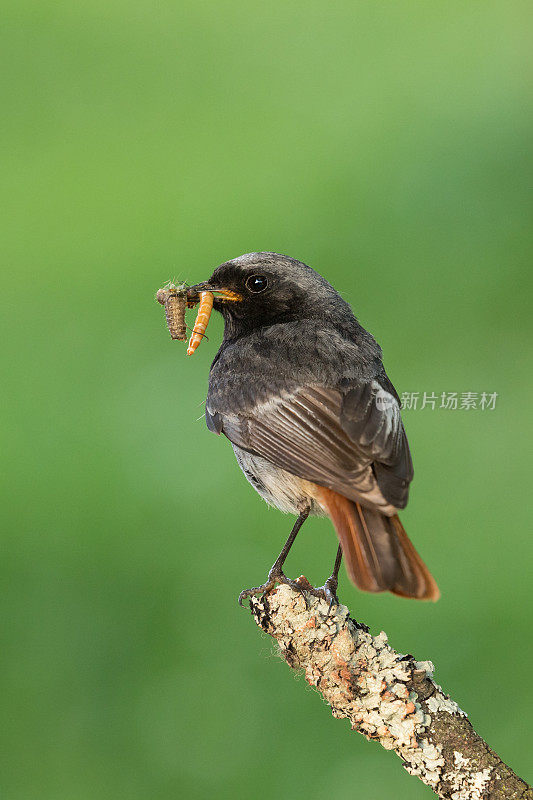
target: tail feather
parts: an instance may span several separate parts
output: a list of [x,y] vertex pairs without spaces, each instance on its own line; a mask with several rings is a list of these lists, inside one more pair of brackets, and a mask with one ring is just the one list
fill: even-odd
[[432,600],[438,600],[440,593],[435,581],[409,539],[397,515],[388,517],[375,510],[364,507],[331,490],[320,487],[317,499],[331,517],[341,543],[348,573],[351,579],[360,589],[371,592],[389,591],[400,596]]

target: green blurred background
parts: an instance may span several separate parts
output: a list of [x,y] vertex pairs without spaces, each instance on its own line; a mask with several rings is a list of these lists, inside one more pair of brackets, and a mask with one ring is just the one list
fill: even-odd
[[[153,293],[168,279],[202,280],[217,263],[252,250],[274,250],[294,256],[318,269],[341,291],[384,348],[386,366],[399,391],[497,391],[495,411],[405,411],[417,474],[404,524],[440,583],[443,599],[435,605],[361,594],[341,575],[340,596],[375,633],[384,627],[397,649],[437,663],[437,679],[469,713],[480,733],[525,778],[533,779],[526,708],[531,702],[531,392],[530,347],[532,114],[529,2],[293,2],[97,0],[76,3],[11,0],[4,4],[1,51],[7,88],[3,104],[2,316],[3,379],[2,584],[2,796],[9,800],[224,798],[424,798],[432,793],[403,771],[399,760],[334,721],[318,696],[290,672],[236,601],[239,590],[263,579],[289,529],[291,519],[266,508],[240,474],[228,443],[210,434],[201,419],[209,366],[222,332],[219,318],[192,360],[169,337]],[[335,537],[327,520],[309,522],[288,561],[288,571],[322,583],[335,555]]]

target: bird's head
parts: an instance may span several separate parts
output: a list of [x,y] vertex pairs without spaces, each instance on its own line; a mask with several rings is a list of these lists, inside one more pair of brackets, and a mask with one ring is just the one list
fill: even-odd
[[222,313],[225,321],[226,335],[237,336],[248,331],[281,322],[315,318],[320,319],[329,318],[333,324],[354,319],[350,308],[330,284],[312,269],[296,259],[270,252],[259,252],[244,255],[219,265],[208,280],[189,288],[190,297],[200,291],[213,291],[215,295],[214,308]]

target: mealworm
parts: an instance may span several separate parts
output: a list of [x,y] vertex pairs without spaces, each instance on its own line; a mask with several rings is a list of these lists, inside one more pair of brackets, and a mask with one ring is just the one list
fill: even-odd
[[158,302],[164,305],[168,329],[172,339],[179,340],[186,340],[185,310],[187,303],[185,291],[180,288],[170,284],[158,291],[156,295]]
[[200,300],[197,316],[187,350],[187,355],[191,355],[195,352],[203,337],[209,321],[214,301],[214,296],[212,292],[208,291],[199,292]]

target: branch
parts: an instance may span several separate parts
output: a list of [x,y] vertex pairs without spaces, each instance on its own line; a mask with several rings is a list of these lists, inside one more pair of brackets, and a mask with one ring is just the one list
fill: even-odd
[[[433,667],[430,661],[418,662],[410,655],[401,655],[389,646],[384,631],[374,638],[365,626],[350,619],[348,609],[341,605],[327,616],[328,604],[306,592],[301,594],[284,584],[262,599],[251,598],[251,611],[259,627],[277,640],[282,655],[292,669],[304,669],[306,681],[321,692],[336,718],[348,718],[352,728],[400,756],[407,771],[432,788],[439,797],[451,800],[533,800],[533,790],[504,763],[474,730],[464,713],[432,679]],[[308,585],[305,578],[300,578],[302,586]]]

